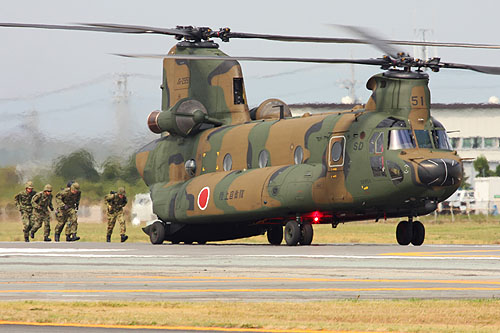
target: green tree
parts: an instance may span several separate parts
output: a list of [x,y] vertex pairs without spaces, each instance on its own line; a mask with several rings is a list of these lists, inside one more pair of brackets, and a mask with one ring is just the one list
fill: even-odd
[[477,177],[489,177],[495,175],[493,174],[495,173],[490,170],[488,162],[485,156],[481,154],[473,163],[474,169],[478,172]]
[[103,180],[109,181],[113,181],[117,180],[122,177],[121,176],[122,172],[122,167],[119,160],[117,158],[113,157],[109,157],[102,165],[103,169],[101,176]]
[[135,184],[140,178],[140,176],[137,170],[135,160],[135,153],[128,158],[128,159],[125,165],[122,170],[122,174],[121,178],[125,181],[130,184]]
[[55,161],[54,170],[55,175],[62,177],[67,180],[74,179],[82,179],[96,182],[100,178],[95,166],[96,164],[94,157],[91,153],[84,149],[80,149],[68,155],[61,156]]

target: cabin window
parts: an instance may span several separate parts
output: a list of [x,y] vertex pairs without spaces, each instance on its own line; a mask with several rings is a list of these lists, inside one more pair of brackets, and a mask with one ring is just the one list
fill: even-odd
[[260,169],[268,166],[269,158],[269,153],[266,151],[268,150],[262,150],[259,154],[258,160]]
[[416,147],[412,134],[410,130],[391,130],[388,132],[389,150],[407,149]]
[[244,99],[243,88],[243,78],[233,78],[233,86],[234,104],[236,105],[245,103]]
[[336,162],[338,162],[342,156],[343,149],[341,141],[335,141],[331,148],[331,161]]
[[194,176],[196,172],[196,163],[194,159],[189,159],[189,160],[185,162],[185,169],[188,175],[190,176]]
[[381,177],[386,176],[385,171],[384,164],[384,160],[383,156],[372,156],[371,158],[370,156],[370,161],[371,167],[374,177]]
[[432,143],[429,135],[429,131],[425,130],[415,130],[415,135],[419,148],[432,148]]
[[229,153],[225,155],[223,162],[223,167],[224,171],[230,171],[232,168],[232,158],[230,154]]
[[433,138],[435,147],[439,149],[450,150],[452,150],[451,144],[445,130],[433,130],[432,133]]
[[294,153],[294,160],[295,164],[301,164],[303,160],[303,150],[301,146],[297,146]]
[[384,145],[384,134],[381,132],[376,132],[371,136],[370,141],[370,147],[369,149],[370,153],[374,153],[379,154],[383,153]]

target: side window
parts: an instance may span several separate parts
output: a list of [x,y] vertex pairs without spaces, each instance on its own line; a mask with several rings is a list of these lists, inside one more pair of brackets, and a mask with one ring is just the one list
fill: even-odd
[[384,133],[382,132],[375,132],[371,137],[369,143],[369,151],[370,153],[379,154],[383,153],[384,149]]
[[245,103],[244,99],[243,90],[243,78],[233,78],[233,87],[234,99],[234,103],[235,105],[239,104],[243,104]]
[[232,158],[230,154],[228,154],[230,153],[226,154],[223,160],[223,167],[224,171],[228,171],[232,169]]
[[337,137],[333,137],[330,139],[329,148],[329,167],[343,166],[344,162],[344,155],[345,139],[342,135]]
[[301,146],[297,146],[294,153],[294,163],[297,164],[301,164],[303,160],[303,150]]
[[384,161],[383,156],[372,156],[371,158],[370,156],[370,161],[371,167],[374,177],[385,177],[386,175],[384,165]]
[[268,150],[262,150],[259,154],[258,161],[260,169],[268,166],[269,158],[269,153],[266,151]]

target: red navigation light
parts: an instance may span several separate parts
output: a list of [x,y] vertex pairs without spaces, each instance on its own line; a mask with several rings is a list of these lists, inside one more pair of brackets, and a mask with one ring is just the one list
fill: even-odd
[[319,223],[320,220],[322,216],[323,216],[321,212],[317,211],[316,211],[312,213],[313,223]]

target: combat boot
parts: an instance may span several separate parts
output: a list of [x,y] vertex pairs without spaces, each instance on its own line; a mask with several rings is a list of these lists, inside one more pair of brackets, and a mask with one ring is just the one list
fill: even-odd
[[24,233],[24,238],[25,242],[29,242],[29,237],[28,233]]
[[77,233],[73,233],[71,236],[71,240],[73,241],[77,241],[80,240],[80,237],[75,234]]
[[34,236],[35,234],[33,230],[30,232],[30,236],[33,240],[34,238]]
[[72,238],[70,234],[67,234],[66,237],[66,242],[71,242],[72,240]]
[[44,239],[45,242],[50,242],[51,240],[52,239],[47,236],[45,236]]
[[121,241],[122,243],[126,241],[128,238],[128,236],[126,235],[121,235]]
[[111,235],[108,234],[106,237],[106,242],[111,242]]
[[60,234],[55,233],[55,242],[59,242],[60,240]]

